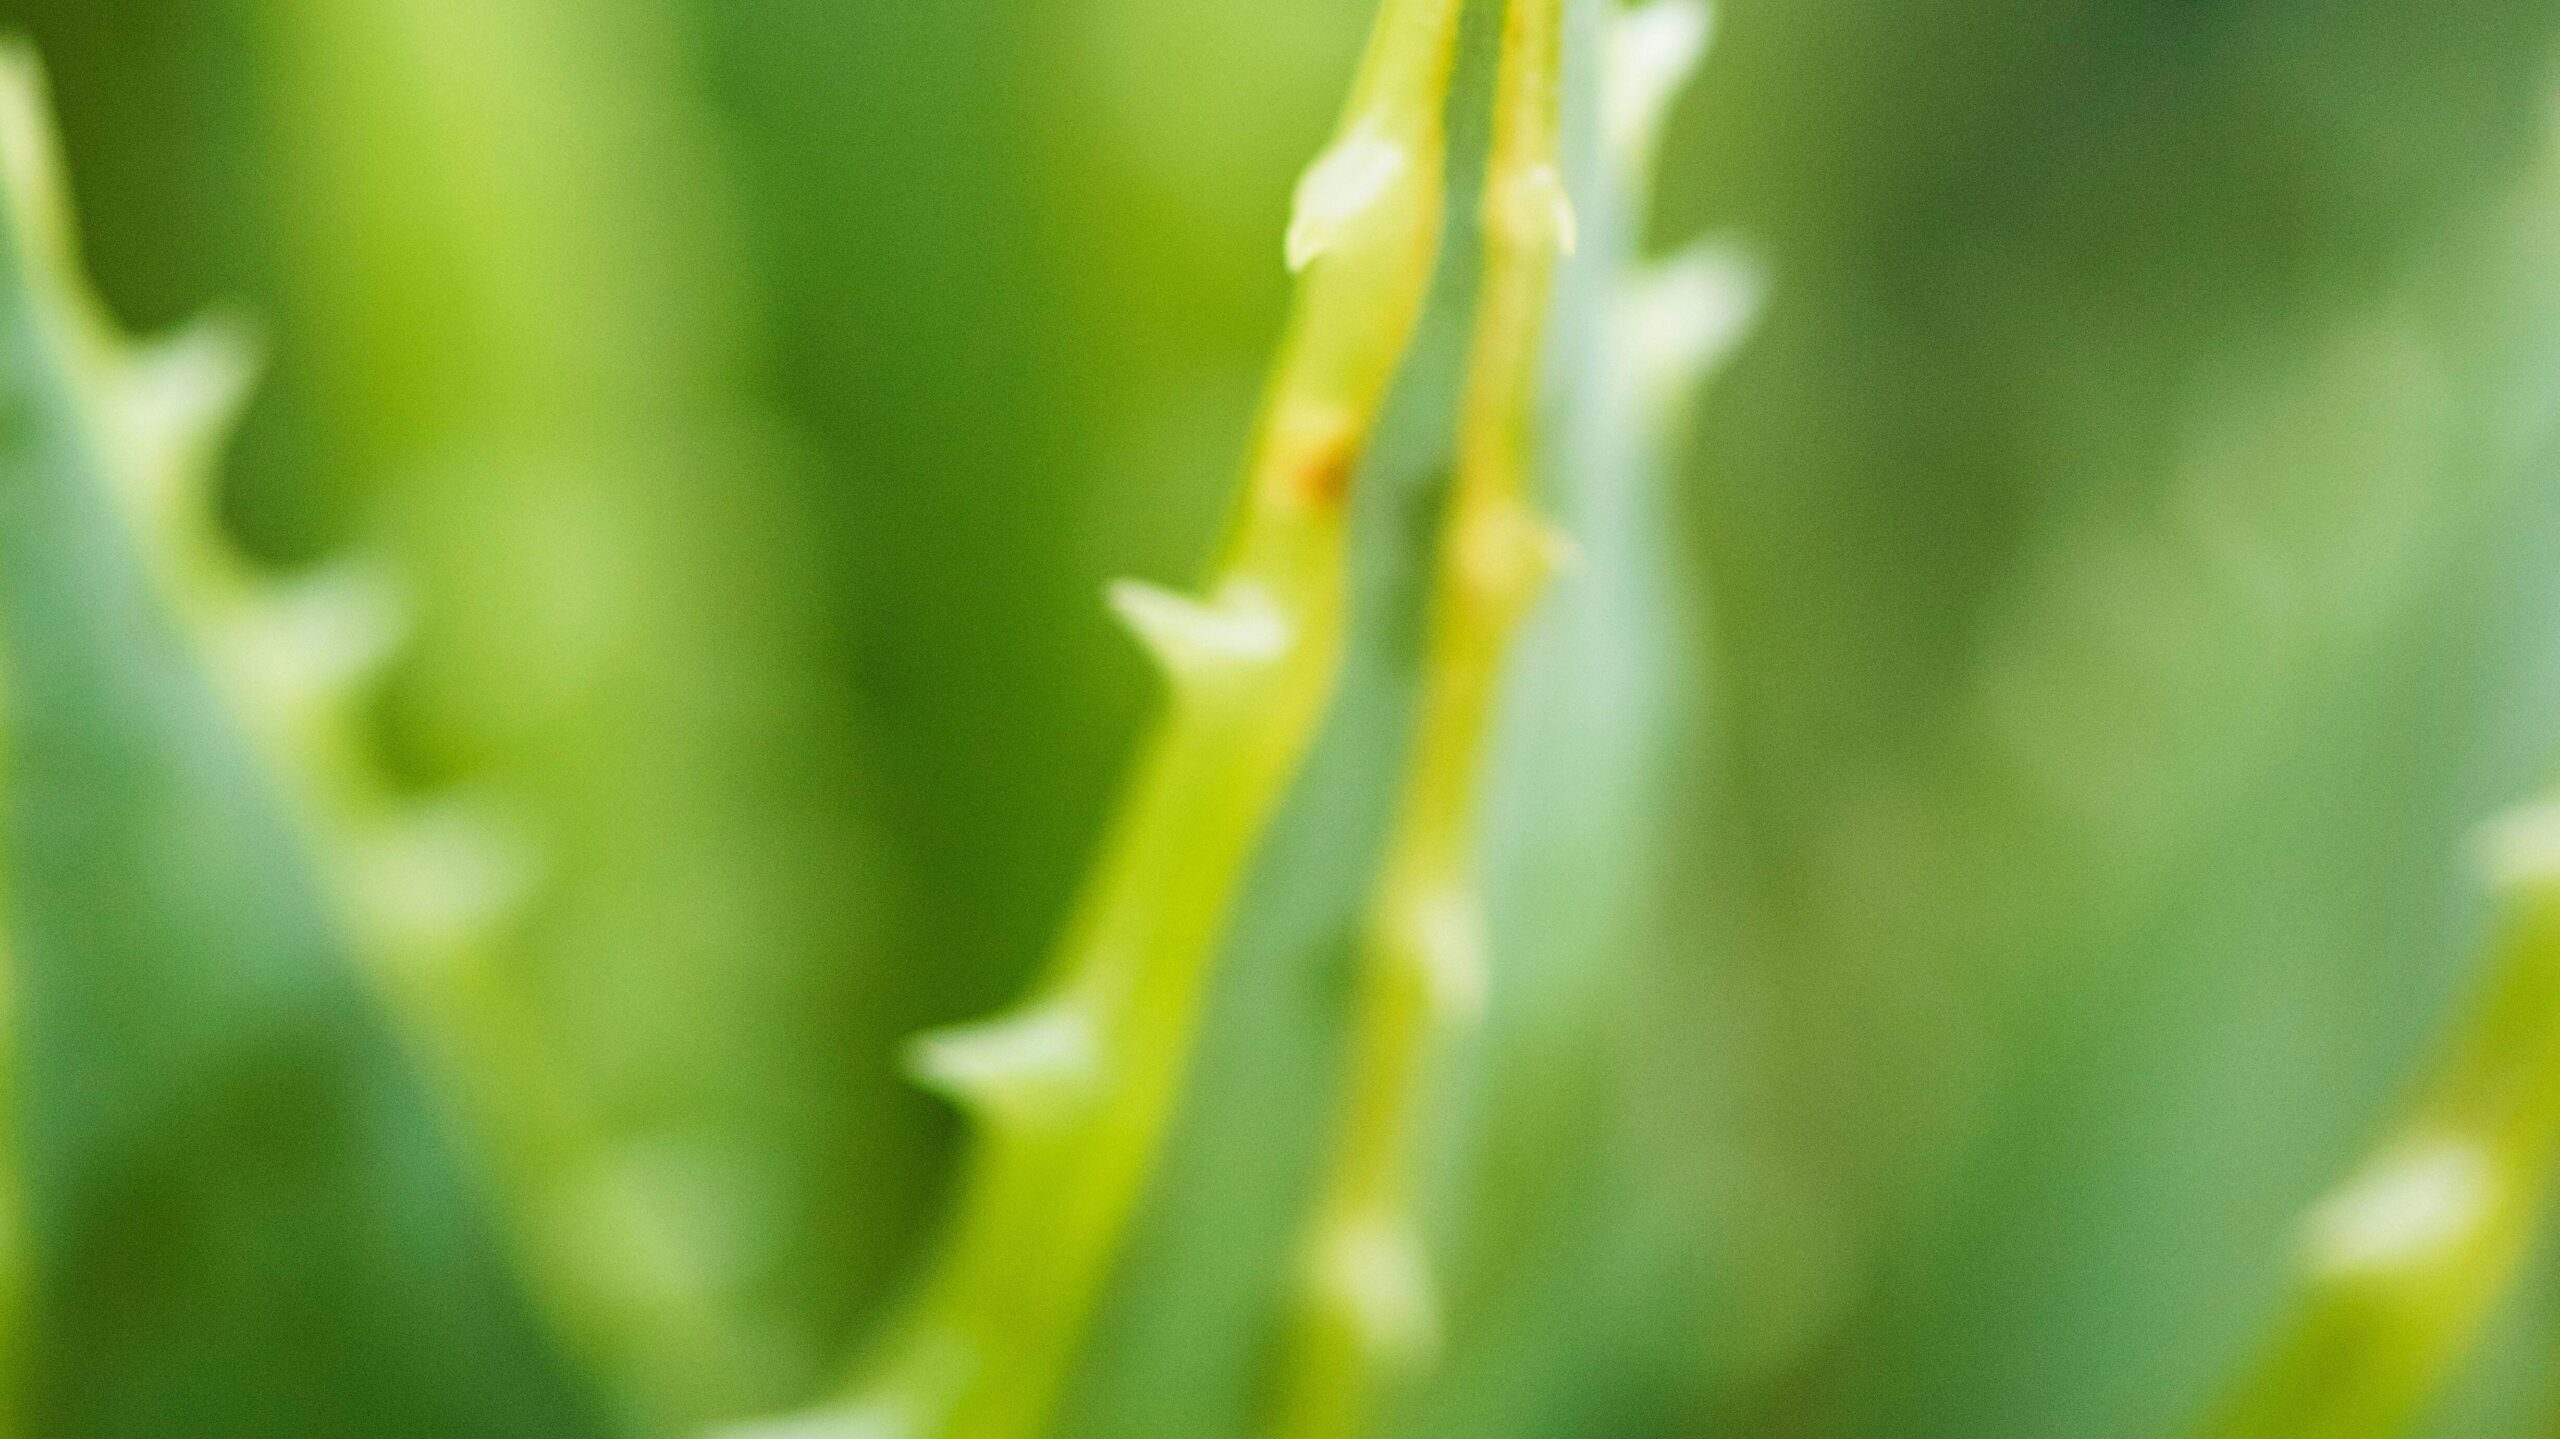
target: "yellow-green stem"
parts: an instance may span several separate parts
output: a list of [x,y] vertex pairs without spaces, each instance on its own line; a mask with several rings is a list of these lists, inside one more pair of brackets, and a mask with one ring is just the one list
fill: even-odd
[[925,1038],[913,1058],[919,1075],[972,1111],[978,1126],[952,1230],[913,1307],[832,1417],[834,1432],[962,1439],[1026,1439],[1045,1432],[1179,1091],[1213,954],[1243,875],[1332,695],[1343,644],[1348,493],[1430,288],[1442,224],[1447,94],[1462,0],[1386,0],[1338,136],[1299,185],[1286,258],[1304,276],[1259,427],[1230,546],[1201,600],[1130,582],[1113,587],[1112,602],[1167,672],[1172,703],[1145,745],[1100,857],[1045,974],[1023,1006],[993,1023]]
[[2560,806],[2547,801],[2504,822],[2492,837],[2491,860],[2504,907],[2486,986],[2411,1108],[2356,1174],[2314,1210],[2304,1231],[2296,1285],[2276,1339],[2203,1434],[2204,1439],[2377,1439],[2402,1432],[2440,1386],[2512,1279],[2541,1210],[2560,1151]]
[[1487,959],[1476,837],[1481,771],[1504,661],[1520,623],[1553,567],[1561,542],[1530,507],[1528,476],[1545,322],[1559,257],[1573,246],[1575,225],[1559,170],[1562,0],[1509,0],[1497,77],[1493,141],[1482,208],[1485,266],[1459,433],[1457,470],[1433,583],[1431,626],[1413,761],[1368,923],[1336,1143],[1309,1235],[1297,1326],[1277,1410],[1276,1432],[1288,1439],[1333,1439],[1358,1433],[1377,1392],[1432,1354],[1440,1327],[1417,1216],[1419,1164],[1432,1112],[1432,1077],[1439,1060],[1475,1025],[1483,1005]]

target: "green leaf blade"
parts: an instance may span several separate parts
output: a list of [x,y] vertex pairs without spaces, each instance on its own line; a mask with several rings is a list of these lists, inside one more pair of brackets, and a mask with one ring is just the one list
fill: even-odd
[[128,364],[69,272],[66,218],[32,59],[14,52],[0,66],[0,144],[10,183],[0,222],[0,660],[6,661],[9,939],[19,974],[19,1118],[31,1241],[29,1430],[49,1435],[576,1436],[600,1432],[578,1382],[561,1368],[506,1269],[470,1176],[446,1142],[434,1103],[360,981],[348,940],[289,802],[264,772],[120,504],[135,416],[116,407]]

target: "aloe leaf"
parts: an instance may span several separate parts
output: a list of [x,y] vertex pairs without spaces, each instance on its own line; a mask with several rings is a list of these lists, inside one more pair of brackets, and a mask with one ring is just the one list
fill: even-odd
[[1491,978],[1477,838],[1484,750],[1513,635],[1565,552],[1566,541],[1530,509],[1528,456],[1535,443],[1543,343],[1556,263],[1574,247],[1576,222],[1560,167],[1563,10],[1560,0],[1512,0],[1506,9],[1493,98],[1492,139],[1480,221],[1485,251],[1451,490],[1438,542],[1415,745],[1367,926],[1341,1094],[1342,1114],[1302,1262],[1296,1333],[1277,1401],[1274,1432],[1313,1439],[1362,1433],[1381,1393],[1423,1367],[1439,1348],[1443,1323],[1420,1209],[1420,1177],[1445,1117],[1435,1093],[1450,1056],[1480,1023]]
[[2485,987],[2413,1103],[2359,1170],[2312,1210],[2302,1234],[2295,1294],[2266,1352],[2204,1432],[2216,1439],[2379,1439],[2401,1433],[2439,1389],[2513,1279],[2527,1243],[2540,1227],[2560,1146],[2560,897],[2554,894],[2560,811],[2537,805],[2504,819],[2490,835],[2488,861],[2506,904]]
[[70,208],[34,59],[14,50],[0,67],[0,164],[5,170],[8,447],[0,495],[0,659],[7,673],[9,945],[20,974],[21,1138],[29,1233],[29,1424],[46,1435],[586,1434],[602,1431],[514,1284],[470,1168],[447,1145],[440,1109],[375,1004],[297,794],[261,758],[258,732],[302,702],[329,703],[331,645],[287,649],[283,672],[251,666],[288,604],[232,560],[206,520],[213,466],[249,367],[219,328],[144,347],[118,338],[76,270]]
[[[2550,606],[2553,281],[2548,196],[2517,193],[2545,136],[2554,16],[2485,4],[2420,40],[2389,7],[2354,4],[2330,16],[2000,7],[1963,35],[1918,12],[1736,7],[1687,178],[1732,184],[1717,206],[1763,236],[1785,283],[1766,329],[1712,408],[1722,445],[1692,491],[1719,641],[1718,809],[1690,838],[1691,938],[1735,1020],[1713,1039],[1667,1024],[1658,1044],[1712,1052],[1716,1072],[1683,1106],[1701,1163],[1736,1152],[1773,1197],[1746,1225],[1697,1201],[1733,1235],[1722,1286],[1738,1317],[1695,1363],[1749,1367],[1735,1422],[1748,1429],[2013,1435],[2178,1431],[2253,1343],[2281,1285],[2300,1208],[2348,1167],[2413,1069],[2477,946],[2477,891],[2451,862],[2468,830],[2548,772],[2558,714],[2540,615]],[[1804,65],[1855,67],[1837,113],[1773,104]],[[2039,126],[2094,90],[2124,98],[2087,126]],[[1892,122],[1945,83],[1966,96],[1921,130]]]
[[[1428,301],[1352,495],[1346,646],[1334,705],[1240,892],[1217,958],[1182,1106],[1108,1292],[1059,1426],[1061,1432],[1140,1439],[1175,1426],[1202,1436],[1249,1434],[1266,1423],[1273,1326],[1287,1313],[1296,1254],[1323,1152],[1359,930],[1410,746],[1421,667],[1422,617],[1450,465],[1452,429],[1466,362],[1479,263],[1473,244],[1444,245]],[[1498,27],[1488,6],[1468,7],[1448,88],[1447,211],[1468,214],[1480,189]]]
[[1698,1221],[1661,1203],[1695,1181],[1661,1160],[1659,1096],[1679,1081],[1647,1065],[1633,1012],[1670,992],[1653,936],[1675,794],[1705,722],[1688,700],[1706,661],[1675,526],[1677,461],[1691,448],[1702,386],[1750,329],[1766,282],[1742,245],[1718,239],[1658,254],[1646,242],[1665,123],[1706,56],[1717,12],[1690,0],[1596,3],[1569,7],[1564,150],[1582,241],[1561,275],[1546,388],[1540,495],[1577,552],[1518,641],[1487,777],[1485,853],[1494,979],[1484,1035],[1465,1076],[1473,1101],[1454,1106],[1460,1139],[1446,1145],[1442,1242],[1453,1321],[1443,1373],[1411,1396],[1393,1433],[1468,1436],[1653,1432],[1676,1403],[1663,1382],[1686,1347],[1731,1322],[1697,1300]]
[[[1597,79],[1617,6],[1575,7],[1569,150],[1584,241],[1563,276],[1541,489],[1591,562],[1570,567],[1528,630],[1503,706],[1489,839],[1495,909],[1488,1068],[1463,1058],[1456,1076],[1486,1095],[1433,1120],[1423,1216],[1455,1286],[1447,1377],[1416,1387],[1412,1415],[1380,1414],[1384,1433],[1417,1423],[1472,1435],[1546,1415],[1540,1376],[1634,1361],[1645,1322],[1627,1312],[1616,1192],[1578,1160],[1590,1146],[1617,1157],[1623,1117],[1610,1049],[1650,865],[1645,857],[1679,665],[1654,462],[1688,411],[1679,377],[1712,357],[1659,343],[1675,331],[1730,338],[1739,272],[1722,256],[1631,269],[1632,214],[1654,147],[1644,124],[1677,89],[1680,68],[1629,88]],[[1412,747],[1426,651],[1428,598],[1476,309],[1478,246],[1453,243],[1355,518],[1360,573],[1342,698],[1238,909],[1182,1118],[1062,1429],[1079,1435],[1246,1434],[1268,1426],[1304,1234],[1342,1078],[1340,1048],[1363,924]],[[1452,96],[1451,210],[1471,214],[1487,160],[1502,13],[1482,6],[1471,17]],[[1602,92],[1654,98],[1604,147]],[[1686,324],[1704,288],[1707,329]]]
[[1143,745],[1126,797],[1046,975],[1017,1010],[990,1023],[929,1036],[913,1051],[917,1074],[967,1109],[979,1126],[949,1237],[915,1300],[835,1411],[808,1423],[835,1431],[1012,1439],[1046,1431],[1181,1090],[1211,966],[1239,885],[1331,702],[1345,642],[1349,500],[1424,303],[1438,255],[1448,82],[1461,6],[1456,0],[1387,0],[1337,135],[1299,182],[1282,256],[1303,287],[1284,338],[1225,556],[1202,599],[1124,580],[1109,599],[1170,682],[1171,711]]

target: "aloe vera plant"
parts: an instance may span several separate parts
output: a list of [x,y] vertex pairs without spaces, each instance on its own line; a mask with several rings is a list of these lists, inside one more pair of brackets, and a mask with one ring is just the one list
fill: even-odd
[[[323,907],[347,933],[342,960],[369,973],[408,1037],[431,1055],[429,1082],[464,1093],[469,1124],[447,1127],[474,1173],[485,1149],[514,1215],[507,1246],[530,1266],[540,1307],[607,1372],[620,1409],[651,1426],[745,1403],[773,1366],[725,1336],[745,1319],[736,1293],[706,1293],[698,1261],[668,1254],[670,1226],[650,1165],[655,1135],[610,1132],[575,1069],[560,1030],[529,990],[516,929],[536,871],[558,868],[551,856],[527,856],[505,805],[480,794],[405,800],[386,787],[374,736],[359,719],[401,624],[383,567],[338,567],[288,585],[253,586],[213,520],[214,462],[249,367],[229,329],[216,326],[129,363],[81,298],[64,304],[67,363],[104,369],[108,426],[136,405],[170,433],[101,439],[110,462],[140,472],[114,482],[130,493],[142,551],[168,583],[173,611],[203,647],[229,713],[262,741],[266,775],[307,822],[302,840]],[[67,285],[71,273],[56,183],[46,174],[22,183],[42,294]],[[554,475],[560,449],[531,461],[519,432],[487,463],[492,482]],[[421,557],[415,517],[392,540],[430,564],[470,564],[432,534]],[[481,262],[500,271],[529,257],[499,239]],[[36,149],[48,144],[30,101],[16,121]],[[563,772],[555,767],[540,780],[558,797]],[[555,826],[569,817],[555,807],[535,817]],[[439,703],[469,707],[448,691]]]
[[[2489,907],[2452,855],[2560,753],[2548,577],[2560,560],[2560,216],[2547,114],[2560,16],[2509,0],[2282,7],[1728,2],[1713,18],[1692,0],[760,0],[0,0],[55,61],[76,203],[26,58],[1,87],[0,715],[11,1118],[0,1176],[0,1331],[24,1434],[810,1435],[864,1439],[1495,1439],[2265,1434],[2523,1439],[2560,1416],[2545,1208],[2552,1144],[2547,819],[2501,827]],[[136,341],[223,295],[254,316]]]

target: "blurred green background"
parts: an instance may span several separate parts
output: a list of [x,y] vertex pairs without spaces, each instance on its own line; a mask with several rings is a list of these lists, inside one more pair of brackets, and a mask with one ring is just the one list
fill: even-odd
[[[1396,1427],[1446,1435],[2129,1436],[2179,1433],[2268,1326],[2301,1210],[2360,1152],[2472,975],[2483,919],[2470,836],[2560,761],[2560,7],[2506,0],[1729,0],[1714,58],[1672,130],[1656,239],[1739,235],[1769,269],[1772,301],[1659,492],[1668,590],[1642,783],[1611,791],[1624,890],[1578,997],[1518,1001],[1519,1076],[1489,1099],[1477,1306],[1446,1377]],[[1294,174],[1322,143],[1371,10],[1345,0],[0,0],[50,65],[99,286],[146,333],[227,302],[264,324],[272,361],[230,462],[225,512],[255,552],[283,567],[372,546],[415,583],[422,634],[374,718],[404,784],[499,794],[525,816],[547,880],[507,950],[563,1060],[560,1090],[615,1134],[614,1193],[551,1215],[563,1244],[615,1223],[702,1332],[597,1329],[637,1370],[594,1379],[609,1412],[676,1429],[814,1398],[911,1271],[947,1186],[957,1125],[896,1073],[897,1040],[1015,994],[1060,918],[1150,689],[1097,599],[1111,576],[1188,581],[1209,553],[1286,291],[1277,243]],[[1261,1309],[1249,1257],[1295,1212],[1335,980],[1285,966],[1332,943],[1327,892],[1352,889],[1400,711],[1385,679],[1354,692],[1264,877],[1259,945],[1213,1022],[1201,1088],[1080,1391],[1075,1434],[1238,1434]],[[2544,1436],[2560,1425],[2560,1270],[2540,1261],[2432,1422],[2444,1436]],[[1551,1190],[1575,1138],[1609,1151],[1607,1183]],[[184,1329],[115,1339],[185,1352]]]

